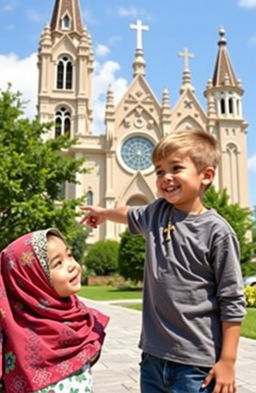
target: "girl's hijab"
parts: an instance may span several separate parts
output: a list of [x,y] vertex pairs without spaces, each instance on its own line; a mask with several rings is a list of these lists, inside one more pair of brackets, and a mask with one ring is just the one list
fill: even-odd
[[57,229],[48,229],[27,234],[14,241],[1,252],[0,257],[0,379],[3,378],[6,392],[19,393],[29,393],[41,389],[65,378],[81,368],[86,363],[92,361],[99,352],[105,336],[104,329],[108,322],[108,317],[93,309],[89,308],[74,295],[64,299],[59,297],[50,284],[48,263],[47,244],[47,234],[53,234],[65,240]]

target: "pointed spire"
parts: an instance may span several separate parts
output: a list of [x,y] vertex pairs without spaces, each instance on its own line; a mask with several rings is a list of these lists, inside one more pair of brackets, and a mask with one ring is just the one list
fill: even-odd
[[45,49],[47,49],[51,48],[52,42],[50,31],[50,26],[48,25],[46,25],[41,35],[39,45],[42,51],[43,47]]
[[111,83],[108,87],[106,99],[106,112],[112,113],[112,112],[114,109],[114,94]]
[[168,135],[170,131],[171,123],[171,110],[169,100],[169,92],[167,88],[166,87],[163,91],[162,96],[161,116],[161,120],[163,135],[164,136]]
[[184,48],[183,51],[178,53],[178,56],[184,58],[184,67],[182,81],[182,85],[180,89],[180,93],[182,94],[185,90],[189,89],[190,90],[194,93],[195,91],[194,87],[192,86],[191,79],[191,75],[189,67],[189,59],[194,57],[194,54],[190,53],[187,48]]
[[227,42],[224,29],[220,27],[219,34],[220,37],[218,43],[219,49],[216,63],[213,78],[213,87],[219,87],[224,86],[237,87],[241,88],[241,87],[235,75],[229,56],[227,49]]
[[146,64],[144,58],[143,51],[142,36],[142,32],[144,31],[148,31],[149,27],[145,25],[143,25],[141,20],[137,20],[135,24],[131,24],[130,27],[131,30],[136,30],[137,32],[137,41],[136,48],[135,59],[133,63],[133,67],[134,71],[133,75],[135,78],[138,74],[139,75],[145,76],[145,70]]
[[83,28],[81,20],[81,16],[79,4],[79,0],[55,0],[54,10],[53,11],[51,23],[51,31],[63,31],[67,32],[69,31],[76,32],[82,35],[83,31]]
[[163,91],[162,96],[162,108],[163,112],[165,110],[170,110],[169,96],[169,92],[167,88],[166,87]]

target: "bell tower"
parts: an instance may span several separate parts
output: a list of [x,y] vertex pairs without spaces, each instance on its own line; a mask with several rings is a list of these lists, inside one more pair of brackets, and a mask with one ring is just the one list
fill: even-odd
[[204,94],[208,102],[208,120],[207,125],[209,133],[213,134],[219,142],[221,153],[221,160],[218,173],[216,188],[221,189],[226,188],[231,199],[230,203],[238,203],[245,207],[249,207],[248,196],[247,159],[247,124],[243,118],[242,109],[242,99],[243,91],[241,82],[236,76],[230,60],[227,48],[227,43],[225,31],[222,27],[219,32],[220,37],[218,43],[219,48],[213,76],[208,82],[206,90]]
[[91,37],[81,20],[81,14],[79,4],[79,0],[55,0],[53,11],[50,24],[45,26],[40,38],[38,56],[39,78],[38,105],[38,113],[40,121],[45,122],[53,122],[54,126],[47,138],[53,138],[59,135],[66,134],[72,138],[92,134],[91,84],[93,68],[93,54]]

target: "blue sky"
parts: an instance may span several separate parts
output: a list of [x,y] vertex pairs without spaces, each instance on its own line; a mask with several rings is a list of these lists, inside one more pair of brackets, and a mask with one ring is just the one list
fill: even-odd
[[[159,101],[163,90],[166,86],[169,90],[171,106],[177,102],[183,69],[183,61],[177,54],[186,46],[195,56],[190,62],[192,82],[196,90],[196,95],[203,108],[207,108],[203,93],[208,79],[212,77],[218,49],[217,45],[219,27],[225,27],[229,54],[237,77],[241,79],[244,90],[243,107],[244,118],[248,123],[248,161],[250,202],[251,206],[256,206],[256,22],[256,0],[132,0],[80,0],[83,20],[92,36],[95,58],[95,73],[93,81],[95,130],[101,133],[103,129],[102,117],[107,86],[112,83],[117,101],[132,80],[132,63],[134,59],[136,40],[136,33],[129,29],[129,25],[139,19],[145,24],[149,26],[149,30],[143,34],[144,57],[146,62],[146,78]],[[37,77],[37,51],[39,38],[45,24],[49,22],[53,10],[54,0],[0,0],[0,87],[5,88],[8,81],[12,82],[13,90],[20,90],[28,101],[26,112],[27,116],[32,117],[36,114]]]

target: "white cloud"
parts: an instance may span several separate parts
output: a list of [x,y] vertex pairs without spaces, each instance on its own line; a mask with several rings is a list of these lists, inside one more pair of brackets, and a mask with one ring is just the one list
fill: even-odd
[[252,8],[256,7],[256,0],[239,0],[238,5],[240,7],[248,8]]
[[96,56],[101,57],[103,57],[109,54],[110,52],[109,48],[105,45],[101,44],[98,44],[96,47],[95,52]]
[[36,112],[37,92],[38,80],[37,59],[37,55],[35,52],[28,57],[23,59],[18,58],[15,54],[11,53],[7,55],[0,55],[0,88],[5,91],[9,82],[12,86],[11,90],[14,92],[18,91],[22,93],[24,101],[27,101],[25,110],[24,108],[25,115],[31,119],[35,116]]
[[[36,114],[38,80],[37,59],[37,54],[33,53],[29,57],[22,59],[18,58],[16,54],[11,53],[7,55],[0,55],[0,88],[5,91],[9,82],[12,84],[11,90],[14,92],[18,91],[22,93],[23,98],[27,103],[24,109],[25,115],[32,120]],[[104,132],[104,120],[106,96],[109,85],[111,85],[114,93],[115,103],[118,103],[127,88],[127,81],[123,78],[115,76],[120,69],[120,65],[116,62],[112,61],[101,62],[95,61],[92,85],[93,100],[92,104],[93,108],[94,126],[94,133],[100,133]]]
[[255,155],[249,158],[248,161],[248,166],[250,171],[255,172],[256,172],[256,153]]
[[33,22],[40,22],[42,19],[42,15],[36,11],[31,9],[27,11],[27,16],[28,20],[32,21]]
[[111,61],[107,61],[103,63],[96,61],[95,64],[95,69],[92,86],[93,96],[93,105],[94,127],[95,133],[104,133],[104,120],[105,110],[106,96],[109,85],[111,85],[114,93],[115,105],[120,100],[127,88],[127,82],[124,78],[120,78],[116,77],[115,73],[120,70],[120,66],[117,62]]
[[85,25],[89,24],[94,25],[98,25],[98,23],[99,23],[97,19],[92,12],[91,9],[87,8],[83,10],[82,11],[82,19],[86,22],[84,23]]
[[15,10],[17,3],[16,1],[11,1],[9,0],[5,2],[7,4],[4,4],[1,8],[2,11],[5,12],[11,12]]
[[153,18],[151,14],[144,9],[133,6],[127,7],[122,6],[118,7],[116,11],[114,11],[111,9],[108,10],[108,13],[111,14],[117,13],[118,16],[132,19],[135,19],[139,17],[143,18],[143,19],[148,21],[152,21]]

